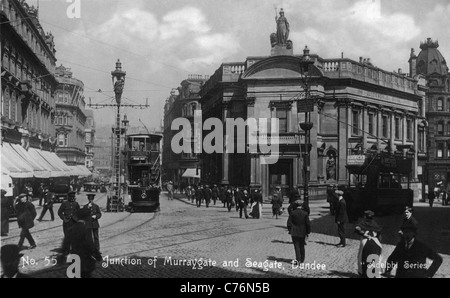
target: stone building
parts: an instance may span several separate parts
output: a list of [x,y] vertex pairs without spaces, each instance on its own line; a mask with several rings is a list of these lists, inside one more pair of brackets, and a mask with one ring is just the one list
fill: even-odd
[[67,165],[81,169],[84,174],[80,173],[80,176],[90,173],[85,166],[86,153],[85,155],[85,130],[87,118],[86,116],[84,96],[83,94],[84,86],[83,82],[77,79],[72,77],[73,74],[70,69],[61,65],[56,68],[56,77],[59,84],[55,92],[56,106],[55,123],[56,129],[57,148],[56,153]]
[[96,131],[95,126],[94,115],[93,110],[85,110],[86,115],[85,138],[85,155],[86,153],[85,162],[85,166],[91,171],[95,170],[94,169],[94,150],[93,150],[95,143],[95,133]]
[[[227,153],[203,154],[201,178],[203,182],[260,187],[264,197],[270,196],[275,187],[280,186],[285,195],[295,186],[303,187],[305,173],[301,150],[305,151],[308,146],[301,146],[305,141],[305,133],[299,127],[299,123],[304,122],[306,99],[315,98],[309,113],[310,120],[313,124],[310,134],[311,145],[310,164],[306,167],[311,195],[324,197],[326,186],[333,183],[348,184],[349,176],[346,166],[348,157],[358,150],[364,152],[368,150],[386,151],[413,158],[412,188],[420,187],[418,180],[418,155],[427,149],[422,145],[426,137],[424,131],[417,129],[425,118],[424,110],[417,104],[423,104],[425,94],[417,79],[404,73],[387,71],[374,66],[370,60],[362,58],[358,61],[346,58],[324,58],[310,52],[306,47],[302,55],[294,55],[293,44],[286,38],[286,44],[277,43],[275,34],[271,38],[272,46],[271,55],[263,57],[249,57],[243,62],[223,63],[203,86],[200,92],[203,121],[209,118],[220,118],[225,125],[226,119],[279,119],[279,136],[275,137],[258,126],[257,135],[269,143],[279,143],[279,157],[276,163],[270,164],[268,155],[248,150],[237,153]],[[224,130],[224,147],[228,140],[248,148],[248,139],[227,135]],[[304,69],[304,61],[310,61],[309,69]],[[203,137],[212,132],[203,130]]]
[[[163,180],[167,181],[171,180],[178,185],[183,181],[187,183],[194,183],[198,182],[200,168],[199,161],[199,155],[192,150],[190,153],[185,153],[175,154],[171,147],[171,141],[176,132],[171,127],[173,120],[180,117],[187,119],[193,127],[195,111],[200,111],[201,107],[199,103],[199,93],[201,87],[207,78],[200,75],[189,75],[187,79],[182,81],[179,87],[171,92],[170,96],[165,103],[163,125],[163,153],[162,158],[163,176]],[[192,143],[194,144],[194,139]]]
[[421,107],[425,110],[426,122],[422,123],[419,129],[425,130],[428,137],[427,141],[421,141],[420,145],[428,148],[428,155],[424,157],[426,164],[420,169],[424,176],[423,183],[428,186],[428,189],[433,189],[442,181],[442,186],[447,187],[450,182],[450,75],[448,66],[445,59],[438,49],[439,45],[438,41],[434,41],[430,38],[420,43],[420,53],[416,56],[412,48],[409,62],[411,76],[424,76],[427,88],[426,93],[426,98]]

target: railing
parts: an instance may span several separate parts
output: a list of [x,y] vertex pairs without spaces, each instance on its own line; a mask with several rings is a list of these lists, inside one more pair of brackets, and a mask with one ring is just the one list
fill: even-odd
[[204,85],[201,92],[202,95],[206,93],[211,89],[219,82],[237,82],[240,76],[245,72],[246,68],[246,64],[243,62],[237,62],[235,63],[223,63],[215,72]]

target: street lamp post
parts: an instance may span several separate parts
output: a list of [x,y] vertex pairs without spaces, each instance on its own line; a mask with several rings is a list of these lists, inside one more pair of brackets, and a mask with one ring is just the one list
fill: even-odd
[[[305,92],[305,96],[304,100],[299,100],[297,105],[298,109],[298,112],[305,112],[305,117],[304,122],[299,123],[300,128],[305,132],[305,151],[303,155],[303,162],[304,184],[303,188],[304,194],[304,199],[305,209],[309,210],[309,178],[310,156],[310,132],[313,126],[310,117],[310,112],[313,112],[314,107],[311,103],[309,81],[311,76],[310,71],[310,66],[314,64],[314,60],[310,59],[309,53],[309,49],[306,45],[304,51],[300,64],[300,70],[303,86]],[[300,141],[299,141],[300,151],[302,153]]]

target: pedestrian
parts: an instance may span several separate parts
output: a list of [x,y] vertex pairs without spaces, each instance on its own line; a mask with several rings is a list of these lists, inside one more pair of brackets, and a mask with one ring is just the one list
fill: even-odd
[[7,244],[1,247],[1,263],[3,274],[2,272],[1,278],[28,278],[29,276],[20,272],[19,267],[20,262],[23,255],[20,251],[20,246],[13,244]]
[[241,219],[242,217],[242,213],[244,213],[245,218],[248,219],[249,217],[247,212],[247,208],[249,203],[249,198],[247,190],[243,190],[243,191],[240,196],[239,203],[239,214]]
[[234,205],[236,208],[236,212],[240,211],[239,210],[239,202],[241,198],[241,194],[242,195],[240,190],[239,187],[236,187],[234,190],[233,194],[234,198]]
[[[403,237],[397,245],[392,253],[388,258],[384,275],[389,275],[394,266],[396,269],[396,278],[432,278],[435,274],[443,262],[443,258],[425,244],[416,238],[418,227],[413,221],[407,221],[401,228],[403,235]],[[427,259],[432,261],[432,263],[428,264]]]
[[38,189],[39,205],[40,206],[42,206],[42,202],[44,199],[45,194],[44,193],[44,183],[40,183],[40,185]]
[[97,251],[95,247],[90,229],[86,225],[86,220],[87,222],[92,214],[88,208],[77,209],[76,216],[79,220],[67,229],[67,234],[65,234],[61,250],[62,252],[57,259],[59,264],[63,263],[69,253],[79,255],[81,264],[80,263],[81,278],[88,278],[92,277],[92,272],[95,270],[96,264]]
[[335,192],[338,198],[338,201],[336,205],[335,216],[335,221],[337,225],[338,229],[338,233],[340,240],[340,242],[335,246],[340,247],[345,247],[346,245],[345,230],[345,225],[348,221],[347,209],[346,202],[343,196],[343,194],[344,194],[342,190],[336,190]]
[[172,181],[169,181],[168,185],[167,183],[168,198],[169,200],[173,200],[173,185]]
[[198,208],[202,206],[201,205],[203,198],[203,187],[200,185],[199,185],[196,190],[195,194],[196,200],[196,205]]
[[[97,204],[94,203],[94,200],[95,194],[88,194],[88,204],[87,204],[82,208],[88,209],[90,213],[90,216],[85,219],[85,223],[87,228],[90,229],[93,238],[95,249],[96,247],[96,255],[95,255],[97,260],[101,260],[100,246],[99,239],[99,229],[100,225],[99,224],[98,219],[100,219],[102,215],[100,208]],[[153,189],[155,188],[154,186]]]
[[[365,210],[363,219],[355,226],[355,233],[360,236],[360,243],[357,261],[358,259],[358,273],[361,277],[366,278],[368,277],[367,273],[369,268],[370,272],[372,269],[368,265],[374,266],[378,266],[380,269],[381,259],[382,245],[380,241],[381,228],[374,219],[374,212],[370,210]],[[373,259],[372,258],[373,255],[377,256],[376,263],[372,263]]]
[[302,209],[303,202],[299,200],[292,203],[293,209],[290,215],[288,220],[291,224],[291,227],[289,231],[294,245],[295,255],[295,259],[292,263],[303,263],[305,259],[305,247],[307,238],[311,231],[310,221],[307,212]]
[[255,189],[251,200],[252,200],[251,211],[249,215],[257,219],[261,218],[262,210],[262,203],[263,201],[262,196],[259,190],[260,189]]
[[42,219],[48,210],[50,213],[51,217],[51,221],[54,221],[54,213],[53,208],[54,198],[54,194],[49,192],[49,190],[47,186],[44,190],[44,204],[43,209],[38,219],[38,221],[42,221]]
[[328,187],[327,188],[327,202],[329,203],[330,215],[335,215],[335,211],[336,197],[335,190],[336,192],[337,186],[334,184],[333,184]]
[[233,196],[233,191],[231,187],[228,187],[226,194],[226,202],[228,211],[230,212],[232,207],[234,206],[233,203],[234,205]]
[[9,199],[6,195],[7,191],[3,189],[1,189],[1,236],[8,236],[9,230],[9,217],[10,203]]
[[442,190],[442,206],[446,206],[447,205],[448,195],[446,191],[447,190]]
[[275,216],[277,220],[280,213],[280,211],[282,207],[282,202],[281,192],[281,188],[277,187],[276,191],[273,194],[271,203],[272,205],[273,218]]
[[212,193],[210,188],[209,185],[205,185],[205,187],[203,189],[203,199],[204,197],[206,207],[209,208],[209,206],[211,199]]
[[30,249],[34,249],[37,245],[30,232],[30,229],[34,227],[34,220],[37,214],[35,207],[28,199],[28,195],[22,192],[18,197],[15,207],[17,218],[18,225],[21,230],[20,236],[18,244],[20,250],[24,249],[23,248],[23,244],[25,239],[27,239],[30,245]]
[[290,193],[289,198],[289,204],[294,203],[296,201],[301,199],[301,196],[297,185],[295,185]]
[[434,191],[435,190],[430,190],[428,194],[429,206],[432,207],[433,207],[434,202],[436,195]]
[[77,213],[80,208],[79,204],[76,201],[75,195],[75,191],[69,191],[68,194],[68,199],[62,202],[59,209],[58,208],[58,213],[59,217],[63,220],[63,229],[64,235],[66,235],[68,228],[69,228],[76,223],[78,219],[77,217]]
[[212,194],[212,199],[214,203],[215,206],[216,204],[216,202],[219,196],[219,190],[216,184],[214,184],[212,190],[211,188]]

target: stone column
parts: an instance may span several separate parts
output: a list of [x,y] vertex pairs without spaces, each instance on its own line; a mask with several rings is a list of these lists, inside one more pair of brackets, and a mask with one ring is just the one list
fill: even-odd
[[349,108],[350,99],[338,99],[337,103],[338,113],[338,120],[339,118],[338,127],[338,154],[336,162],[338,171],[337,174],[337,180],[339,184],[347,184],[347,176],[346,161],[348,145],[349,130],[351,127],[349,122],[351,115],[351,111]]
[[[229,153],[226,152],[226,146],[228,135],[224,134],[223,146],[222,163],[222,177],[221,184],[229,184]],[[230,103],[228,102],[223,102],[222,105],[222,122],[225,126],[226,120],[226,119],[230,117]],[[232,141],[234,140],[230,140],[228,141]]]

